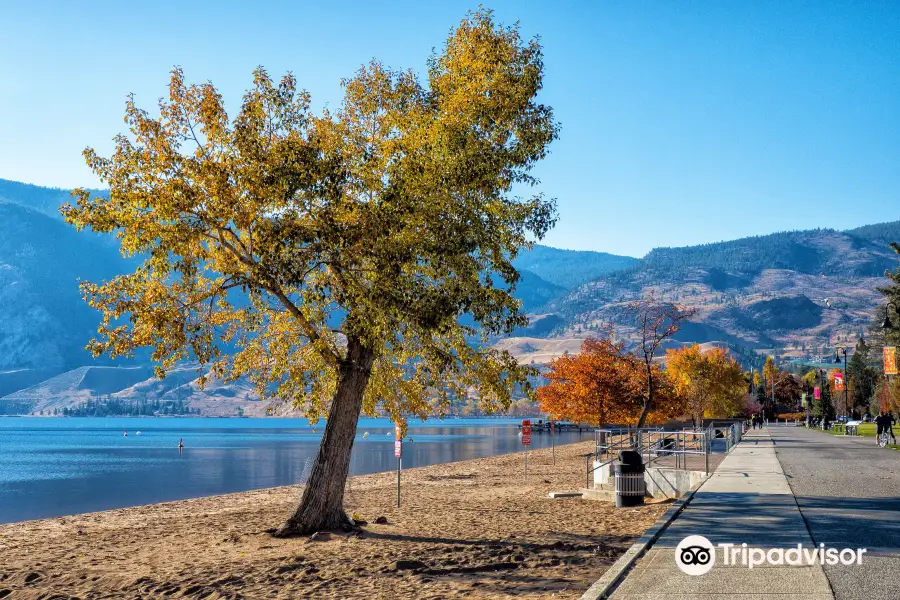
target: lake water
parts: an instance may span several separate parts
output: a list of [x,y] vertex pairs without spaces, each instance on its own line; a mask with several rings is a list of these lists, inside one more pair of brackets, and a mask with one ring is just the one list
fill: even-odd
[[[308,474],[304,467],[315,458],[324,425],[322,421],[314,428],[301,419],[127,418],[0,418],[0,523],[60,516],[298,483]],[[415,467],[522,451],[516,419],[449,419],[410,422],[408,436],[403,446],[403,468]],[[393,425],[388,419],[360,419],[351,462],[351,475],[395,470]],[[589,439],[590,433],[562,432],[555,436],[556,445]],[[550,434],[532,434],[532,449],[551,445]],[[178,452],[179,438],[184,440],[184,452]]]

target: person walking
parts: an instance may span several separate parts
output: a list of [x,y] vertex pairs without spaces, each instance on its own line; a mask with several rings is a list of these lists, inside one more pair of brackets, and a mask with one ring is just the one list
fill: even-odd
[[885,430],[888,434],[892,441],[892,443],[896,445],[897,441],[895,436],[893,432],[893,427],[895,420],[891,411],[887,411],[884,413],[885,417],[884,422]]

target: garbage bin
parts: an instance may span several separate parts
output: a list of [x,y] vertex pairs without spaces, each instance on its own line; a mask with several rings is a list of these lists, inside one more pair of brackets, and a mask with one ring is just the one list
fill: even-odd
[[621,451],[618,462],[613,464],[615,486],[616,508],[628,507],[643,504],[646,487],[644,477],[645,468],[640,453],[632,450]]
[[671,455],[673,451],[677,449],[677,443],[675,439],[671,438],[664,438],[658,445],[658,449],[657,453],[661,456],[667,456]]

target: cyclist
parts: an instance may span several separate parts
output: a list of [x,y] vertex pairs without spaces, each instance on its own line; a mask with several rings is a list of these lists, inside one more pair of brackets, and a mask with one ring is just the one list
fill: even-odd
[[874,421],[876,425],[876,444],[880,446],[880,439],[883,433],[887,433],[893,437],[892,426],[894,420],[892,416],[889,416],[887,412],[883,411],[875,417]]

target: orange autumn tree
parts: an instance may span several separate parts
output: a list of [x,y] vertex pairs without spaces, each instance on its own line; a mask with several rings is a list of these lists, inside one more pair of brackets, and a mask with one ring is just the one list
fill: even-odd
[[714,348],[705,353],[697,344],[685,347],[666,351],[666,374],[675,392],[683,401],[686,409],[695,424],[705,417],[725,417],[737,414],[741,408],[741,402],[746,392],[746,383],[741,365],[724,349]]
[[[553,417],[600,425],[608,423],[635,424],[640,417],[643,405],[644,388],[646,384],[644,368],[636,355],[626,352],[622,344],[613,342],[607,338],[588,338],[582,344],[580,353],[575,355],[566,354],[552,361],[548,372],[544,374],[550,383],[538,389],[537,394],[540,408]],[[661,408],[648,414],[648,422],[661,422],[679,414],[681,407],[674,400],[675,395],[660,369],[656,365],[653,372],[656,390],[661,401],[656,405]]]

